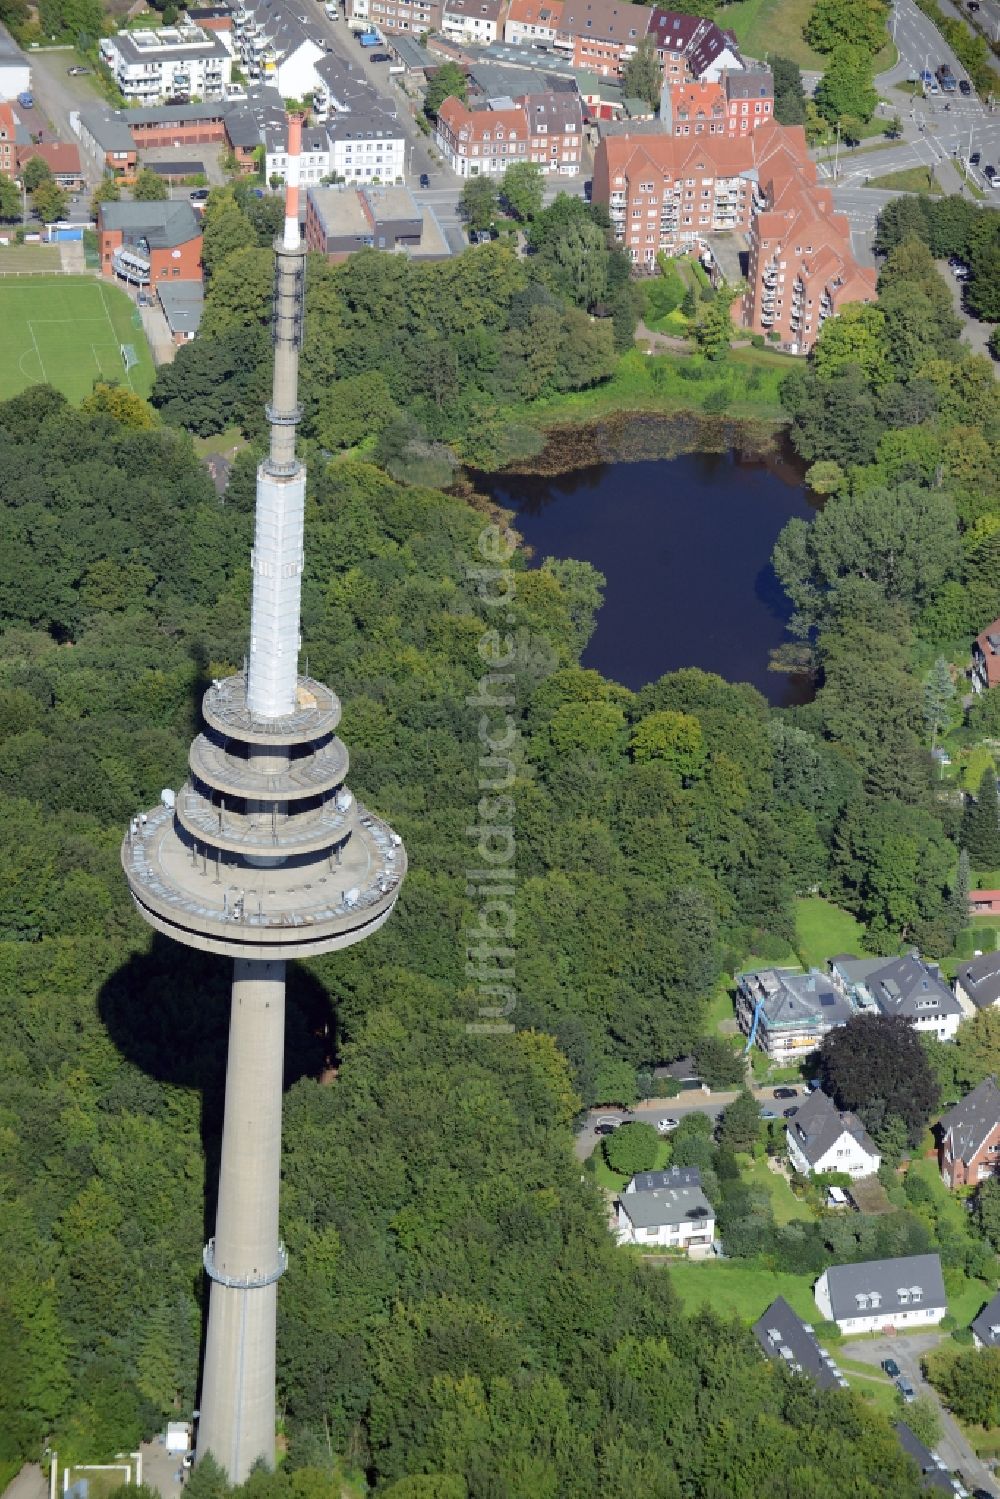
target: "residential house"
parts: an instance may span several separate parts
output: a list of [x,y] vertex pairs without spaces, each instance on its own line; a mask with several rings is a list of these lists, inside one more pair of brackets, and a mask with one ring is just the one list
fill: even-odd
[[729,134],[735,136],[748,134],[772,120],[774,107],[773,76],[769,69],[757,66],[740,70],[724,70],[721,75],[721,84],[726,101]]
[[856,1180],[873,1175],[878,1171],[881,1161],[880,1154],[858,1118],[852,1112],[838,1111],[832,1099],[818,1088],[808,1096],[788,1122],[786,1136],[790,1159],[795,1169],[805,1175],[842,1172]]
[[79,137],[81,150],[99,171],[112,177],[119,182],[128,182],[135,176],[138,160],[138,149],[124,111],[111,111],[101,108],[80,110],[79,114],[70,117]]
[[[302,137],[300,157],[300,181],[303,188],[320,181],[331,174],[331,148],[327,126],[304,125],[301,133]],[[284,180],[287,167],[287,121],[283,118],[280,123],[267,124],[264,135],[266,179],[270,182],[272,178]]]
[[198,330],[203,312],[204,298],[204,286],[201,280],[171,280],[160,280],[156,285],[157,297],[169,328],[173,342],[178,345],[193,340]]
[[677,136],[711,135],[735,138],[747,135],[771,120],[773,113],[773,77],[769,70],[756,69],[725,73],[717,81],[665,77],[661,94],[660,123],[665,133]]
[[344,260],[350,253],[366,247],[387,250],[418,251],[421,245],[424,214],[404,185],[389,186],[343,187],[312,187],[308,189],[305,234],[307,248],[324,254],[332,261]]
[[[969,906],[970,914],[1000,914],[1000,890],[987,890],[978,889],[969,891]],[[950,759],[944,762],[950,764]]]
[[349,113],[336,115],[329,119],[325,128],[330,144],[330,170],[346,181],[356,183],[390,183],[404,180],[406,140],[402,125],[390,107],[379,102],[352,109]]
[[668,1168],[635,1173],[625,1189],[626,1194],[637,1192],[661,1190],[672,1187],[701,1187],[701,1175],[700,1168],[693,1166],[679,1166],[673,1165]]
[[581,104],[578,94],[568,89],[527,94],[515,100],[492,100],[486,108],[471,109],[453,97],[444,101],[438,113],[437,142],[448,163],[459,176],[502,175],[512,160],[534,161],[548,174],[575,175],[581,170],[583,133]]
[[316,65],[326,54],[326,42],[318,27],[299,11],[293,11],[286,0],[236,0],[233,11],[232,43],[244,75],[253,82],[267,84],[277,89],[283,99],[300,99],[314,87]]
[[590,70],[604,76],[619,76],[623,65],[634,55],[646,35],[653,12],[649,7],[608,0],[563,0],[562,20],[554,42],[555,48],[567,54],[576,67]]
[[561,28],[563,11],[563,0],[511,0],[504,25],[504,42],[512,45],[551,46]]
[[715,1211],[698,1185],[621,1193],[616,1205],[618,1243],[667,1246],[685,1250],[690,1257],[711,1253],[715,1227]]
[[127,102],[147,104],[176,95],[196,94],[207,98],[223,96],[231,79],[232,57],[220,36],[188,22],[173,27],[117,33],[99,41],[100,56],[113,75],[117,86]]
[[753,1325],[751,1330],[768,1359],[782,1362],[792,1372],[806,1376],[822,1389],[847,1388],[847,1383],[830,1354],[820,1347],[812,1327],[799,1317],[784,1298],[779,1296]]
[[168,200],[153,202],[111,202],[98,205],[97,227],[101,273],[140,287],[155,286],[161,281],[202,281],[202,230],[189,202]]
[[940,1041],[953,1041],[964,1013],[961,1004],[941,978],[938,964],[924,962],[915,951],[895,959],[860,959],[851,955],[840,955],[830,960],[831,977],[835,987],[861,1011],[905,1018],[919,1031],[931,1034]]
[[668,82],[689,78],[716,82],[724,72],[741,69],[744,63],[733,33],[722,29],[713,21],[693,15],[668,11],[655,7],[650,15],[647,30],[654,43],[656,54]]
[[[1000,1005],[1000,952],[982,953],[959,966],[954,981],[955,996],[966,1015],[972,1016],[979,1010],[991,1008]],[[989,895],[993,892],[980,892]]]
[[498,41],[503,0],[443,0],[442,13],[440,29],[444,36],[458,42],[471,42],[486,45]]
[[7,178],[12,178],[16,175],[18,146],[17,142],[18,130],[18,119],[9,103],[0,103],[0,170]]
[[937,1489],[953,1495],[958,1492],[953,1481],[952,1476],[946,1464],[920,1440],[905,1422],[899,1421],[894,1423],[897,1438],[904,1451],[912,1458],[919,1468],[922,1480],[922,1487],[928,1490]]
[[525,111],[529,140],[528,159],[541,167],[548,174],[574,176],[582,170],[583,134],[583,117],[581,101],[575,89],[561,88],[526,94],[514,102]]
[[939,1256],[935,1253],[843,1265],[830,1266],[819,1278],[814,1289],[815,1299],[823,1319],[836,1322],[840,1331],[847,1336],[889,1329],[908,1331],[915,1326],[937,1325],[947,1313],[947,1301]]
[[971,1326],[974,1346],[979,1349],[984,1348],[1000,1347],[1000,1292],[998,1292],[982,1309],[972,1321]]
[[737,975],[736,1014],[741,1029],[779,1066],[794,1064],[816,1048],[825,1034],[849,1020],[853,1012],[850,1002],[836,991],[827,976],[814,968],[807,973],[776,969],[760,969]]
[[[33,145],[22,145],[17,148],[16,174],[20,175],[30,159],[39,158],[48,165],[57,184],[73,191],[84,185],[79,149],[75,144],[63,142],[46,142]],[[3,142],[0,134],[0,161],[3,156],[2,148]]]
[[988,1077],[942,1116],[937,1128],[939,1165],[944,1183],[952,1189],[978,1183],[997,1174],[1000,1163],[1000,1091],[993,1077]]
[[383,33],[408,33],[414,37],[441,29],[443,0],[347,0],[346,14],[349,21],[375,26]]
[[1000,619],[996,619],[983,630],[975,639],[972,649],[971,683],[974,692],[982,693],[1000,683]]

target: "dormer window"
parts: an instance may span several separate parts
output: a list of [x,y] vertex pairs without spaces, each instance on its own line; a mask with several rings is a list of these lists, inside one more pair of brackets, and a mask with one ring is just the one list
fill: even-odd
[[868,1306],[868,1293],[856,1293],[855,1299],[857,1304],[858,1310],[866,1310]]
[[922,1300],[922,1287],[918,1286],[910,1287],[910,1296],[913,1302],[918,1302]]
[[909,1302],[910,1293],[908,1288],[899,1288],[897,1293],[901,1305],[907,1305]]

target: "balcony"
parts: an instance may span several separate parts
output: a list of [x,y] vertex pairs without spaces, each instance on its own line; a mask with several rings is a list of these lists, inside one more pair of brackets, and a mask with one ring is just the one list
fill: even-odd
[[123,279],[135,285],[144,286],[149,284],[151,264],[149,259],[135,250],[121,248],[113,252],[112,263],[115,273]]

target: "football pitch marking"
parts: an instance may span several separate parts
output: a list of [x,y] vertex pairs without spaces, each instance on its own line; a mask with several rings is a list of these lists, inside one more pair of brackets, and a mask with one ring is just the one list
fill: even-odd
[[38,362],[43,382],[48,383],[48,379],[37,341],[34,331],[32,320],[28,319],[28,326],[34,348],[34,352]]

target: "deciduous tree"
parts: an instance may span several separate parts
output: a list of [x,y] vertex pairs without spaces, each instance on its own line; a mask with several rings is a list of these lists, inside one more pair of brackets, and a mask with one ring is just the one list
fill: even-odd
[[938,1088],[916,1030],[902,1017],[862,1014],[824,1035],[819,1050],[820,1073],[824,1089],[840,1108],[855,1111],[870,1130],[876,1130],[890,1114],[898,1114],[906,1126],[911,1144],[917,1143],[938,1100]]

